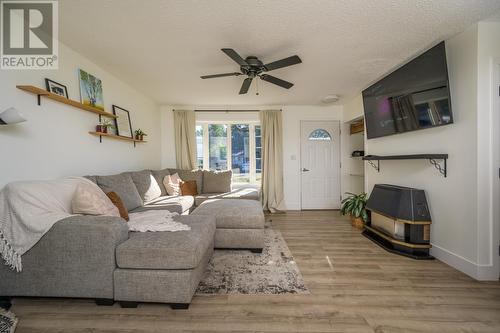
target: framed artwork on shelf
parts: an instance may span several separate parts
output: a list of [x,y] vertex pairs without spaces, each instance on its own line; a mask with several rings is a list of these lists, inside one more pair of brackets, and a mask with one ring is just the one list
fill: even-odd
[[67,98],[69,98],[68,95],[67,87],[64,85],[54,81],[47,78],[45,79],[46,87],[47,91],[48,91],[54,94]]
[[111,106],[113,110],[113,114],[117,116],[114,121],[115,121],[116,135],[125,137],[129,138],[133,138],[133,135],[129,111],[126,110],[116,105]]
[[81,103],[85,105],[91,106],[104,111],[103,90],[102,81],[96,77],[92,75],[81,69],[79,69],[80,93]]

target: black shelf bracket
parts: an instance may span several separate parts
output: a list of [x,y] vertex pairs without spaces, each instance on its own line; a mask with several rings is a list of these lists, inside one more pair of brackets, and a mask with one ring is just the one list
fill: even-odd
[[380,160],[375,161],[377,162],[375,165],[374,161],[370,160],[368,160],[368,163],[378,172],[380,172]]
[[37,94],[37,102],[38,106],[41,106],[41,96],[43,95]]
[[446,179],[447,175],[447,159],[443,159],[443,165],[440,164],[438,160],[431,158],[430,157],[429,161]]

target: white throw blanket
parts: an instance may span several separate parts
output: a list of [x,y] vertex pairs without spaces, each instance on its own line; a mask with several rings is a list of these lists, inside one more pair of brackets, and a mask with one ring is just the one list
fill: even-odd
[[146,232],[169,231],[171,232],[187,230],[191,230],[191,228],[184,224],[174,221],[173,217],[178,215],[178,213],[172,213],[168,211],[160,210],[152,210],[148,211],[133,213],[128,214],[130,219],[128,225],[130,231],[142,232]]
[[6,185],[0,192],[0,255],[5,260],[5,264],[18,271],[22,270],[21,256],[34,246],[47,231],[57,222],[72,215],[71,202],[77,187],[81,182],[90,181],[81,177],[75,177],[58,180],[48,181],[34,181],[16,182]]

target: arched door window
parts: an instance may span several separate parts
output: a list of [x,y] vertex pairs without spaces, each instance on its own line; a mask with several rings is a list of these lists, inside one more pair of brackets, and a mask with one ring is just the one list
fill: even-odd
[[313,141],[331,141],[332,139],[330,134],[326,130],[322,129],[316,129],[309,134],[308,140]]

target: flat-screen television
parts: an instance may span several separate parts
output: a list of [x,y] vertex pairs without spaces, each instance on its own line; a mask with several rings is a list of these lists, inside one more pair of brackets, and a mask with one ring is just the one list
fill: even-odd
[[363,91],[363,99],[367,137],[369,139],[450,124],[453,124],[446,57],[445,43],[442,42],[393,72]]

